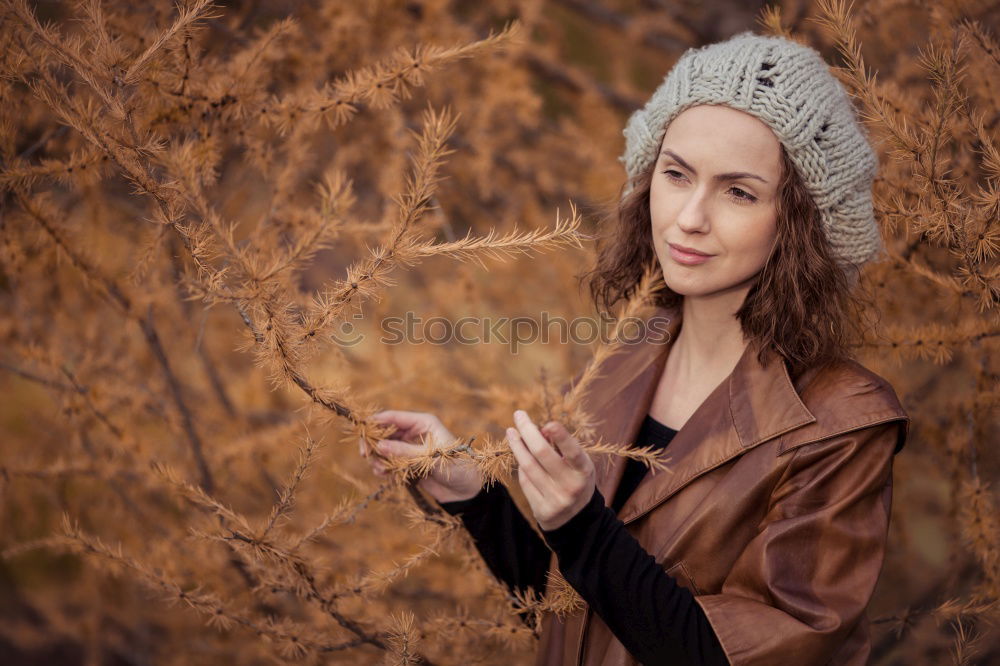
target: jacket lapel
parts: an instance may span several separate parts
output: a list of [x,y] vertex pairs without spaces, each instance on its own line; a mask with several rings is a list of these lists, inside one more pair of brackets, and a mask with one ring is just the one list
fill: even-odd
[[[600,374],[589,389],[587,402],[592,416],[599,422],[599,433],[605,442],[613,444],[633,443],[643,420],[648,411],[664,368],[671,344],[680,327],[679,319],[674,312],[658,308],[654,316],[670,318],[665,341],[644,341],[634,346],[627,346],[623,351],[607,360],[608,370],[600,369]],[[598,457],[595,461],[597,486],[604,497],[606,506],[610,506],[625,469],[626,458],[608,455]]]
[[[768,352],[763,366],[749,344],[733,370],[702,403],[677,433],[659,459],[668,466],[668,470],[654,470],[646,476],[621,509],[619,516],[625,524],[638,519],[700,476],[766,441],[816,420],[799,398],[783,361],[776,353]],[[603,423],[601,430],[608,442],[633,444],[643,420],[648,413],[671,347],[681,326],[679,309],[667,310],[660,308],[656,314],[670,318],[667,342],[646,342],[622,354],[630,354],[602,381],[598,380],[592,391],[594,398],[604,400],[594,414]],[[597,486],[610,507],[623,475],[627,459],[619,456],[603,456],[597,467]]]

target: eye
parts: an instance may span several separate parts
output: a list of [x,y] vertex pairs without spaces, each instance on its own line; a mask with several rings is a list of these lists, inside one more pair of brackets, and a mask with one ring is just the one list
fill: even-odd
[[735,198],[747,203],[751,203],[756,202],[757,198],[738,187],[734,186],[729,189],[732,191],[738,193]]
[[[733,198],[742,204],[751,204],[757,201],[756,197],[736,186],[732,186],[729,191],[734,192]],[[666,175],[670,180],[679,181],[683,175],[678,171],[674,169],[667,169],[661,172]]]

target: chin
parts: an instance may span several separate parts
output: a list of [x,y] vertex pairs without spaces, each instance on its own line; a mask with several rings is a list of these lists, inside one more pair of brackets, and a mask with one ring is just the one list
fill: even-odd
[[699,267],[689,268],[671,263],[668,267],[661,266],[666,286],[676,294],[686,297],[702,297],[740,289],[749,286],[754,276],[744,278],[720,279],[720,276],[710,271],[700,271]]
[[698,298],[707,296],[717,292],[720,290],[709,288],[705,288],[704,286],[694,287],[687,285],[681,285],[673,286],[668,283],[669,288],[675,293],[682,297],[689,298]]
[[704,279],[697,275],[689,275],[682,278],[665,273],[664,276],[664,282],[669,289],[680,296],[688,296],[693,297],[702,296],[717,291],[712,284],[707,283]]

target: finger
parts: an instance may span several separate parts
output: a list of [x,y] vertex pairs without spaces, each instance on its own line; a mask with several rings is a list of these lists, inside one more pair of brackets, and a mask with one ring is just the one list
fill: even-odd
[[424,445],[418,445],[412,444],[396,439],[381,439],[376,443],[375,447],[378,452],[385,456],[412,457],[425,454],[428,448]]
[[539,497],[544,497],[551,483],[551,479],[524,443],[518,431],[513,428],[508,428],[506,432],[507,442],[519,464],[519,480],[521,475],[527,476],[538,493]]
[[583,470],[587,468],[588,455],[579,442],[565,427],[561,422],[550,421],[543,427],[542,431],[559,449],[565,461],[578,470]]
[[567,465],[554,447],[542,434],[524,410],[516,410],[514,414],[515,424],[525,444],[542,467],[550,476],[556,477],[562,474]]
[[399,430],[424,432],[429,428],[429,415],[425,413],[420,412],[397,410],[383,410],[372,415],[371,419],[381,423],[390,423],[396,426]]
[[533,483],[528,475],[524,473],[524,468],[520,467],[518,473],[518,482],[527,499],[532,507],[537,505],[544,500],[544,496]]
[[393,436],[401,439],[407,437],[409,428],[401,424],[396,416],[397,412],[386,410],[388,411],[378,412],[369,417],[371,423],[380,425],[388,428],[388,431],[382,436]]

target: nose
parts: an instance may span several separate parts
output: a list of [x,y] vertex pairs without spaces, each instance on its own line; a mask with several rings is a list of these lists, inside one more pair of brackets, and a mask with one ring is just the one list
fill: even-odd
[[686,233],[707,233],[710,228],[710,217],[706,200],[706,194],[696,189],[692,189],[690,194],[685,200],[682,207],[677,216],[677,226]]

